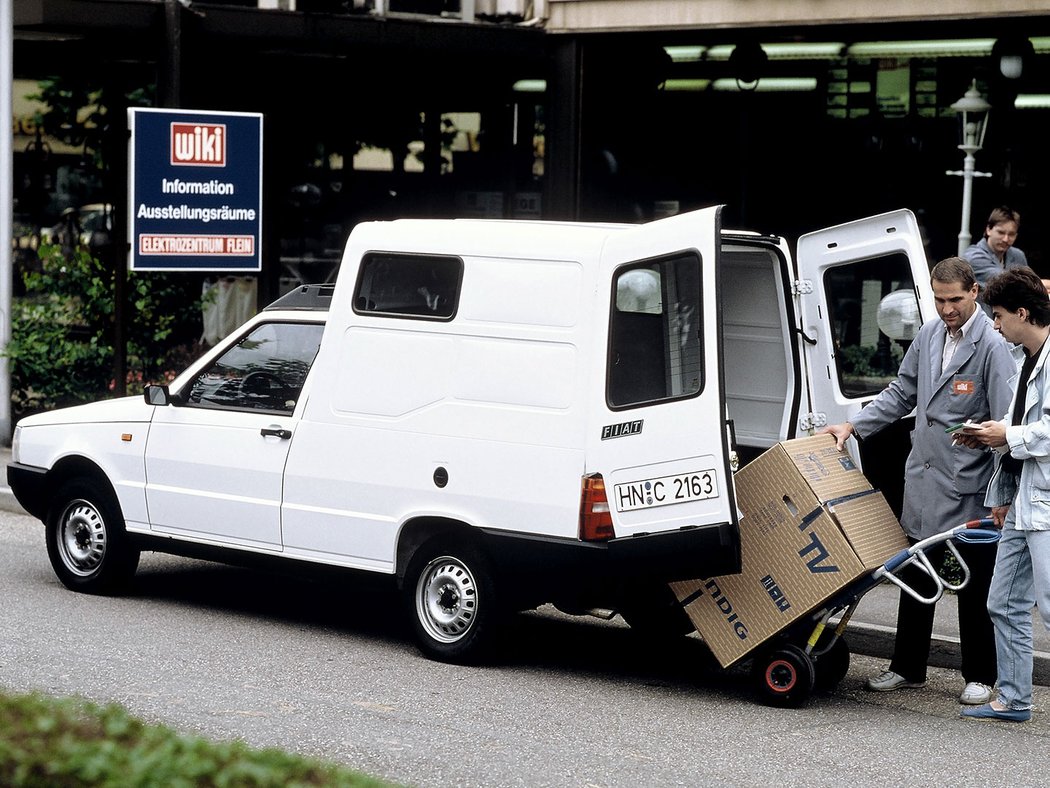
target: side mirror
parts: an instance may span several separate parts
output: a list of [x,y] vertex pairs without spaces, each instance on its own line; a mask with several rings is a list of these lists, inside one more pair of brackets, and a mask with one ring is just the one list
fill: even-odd
[[166,406],[172,403],[172,399],[167,385],[147,385],[144,390],[144,399],[147,404],[155,406]]

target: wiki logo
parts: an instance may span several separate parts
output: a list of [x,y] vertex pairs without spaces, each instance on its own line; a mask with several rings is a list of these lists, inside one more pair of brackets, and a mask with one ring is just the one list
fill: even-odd
[[182,165],[226,167],[226,124],[191,123],[171,123],[170,165]]

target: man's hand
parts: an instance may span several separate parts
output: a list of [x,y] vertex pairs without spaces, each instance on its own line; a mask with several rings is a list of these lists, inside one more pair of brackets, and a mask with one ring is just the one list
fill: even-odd
[[973,448],[984,446],[995,448],[1007,445],[1006,434],[1006,426],[1005,421],[985,421],[974,427],[965,427],[960,432],[954,434],[961,436],[955,441]]
[[818,435],[823,434],[831,434],[835,436],[836,440],[837,449],[841,451],[844,450],[845,442],[854,432],[853,425],[849,422],[845,422],[840,424],[830,425],[817,432]]
[[1010,508],[1009,504],[1008,506],[996,507],[991,508],[991,518],[995,527],[999,529],[1003,527],[1005,520]]

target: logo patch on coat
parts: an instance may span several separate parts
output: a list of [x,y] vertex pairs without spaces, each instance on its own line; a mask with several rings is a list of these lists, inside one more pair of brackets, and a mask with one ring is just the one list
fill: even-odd
[[973,380],[967,380],[955,379],[953,382],[953,394],[963,394],[967,395],[975,393],[975,385]]

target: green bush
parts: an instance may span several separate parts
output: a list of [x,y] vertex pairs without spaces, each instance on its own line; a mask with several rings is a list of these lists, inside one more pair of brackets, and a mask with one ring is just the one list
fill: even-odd
[[240,742],[211,743],[199,737],[183,735],[163,726],[148,725],[134,718],[116,704],[102,707],[81,700],[49,698],[38,694],[17,696],[0,693],[0,785],[21,787],[96,786],[103,788],[198,788],[244,786],[283,788],[287,786],[341,786],[360,788],[390,785],[346,769],[272,749],[255,750]]
[[[12,337],[6,351],[10,367],[13,410],[17,414],[98,399],[114,391],[115,323],[115,272],[81,247],[66,254],[57,246],[43,245],[40,250],[40,269],[23,274],[27,295],[14,301],[12,313]],[[125,309],[128,391],[139,391],[143,383],[167,381],[199,351],[194,342],[201,332],[200,282],[184,274],[133,274],[128,275]]]

